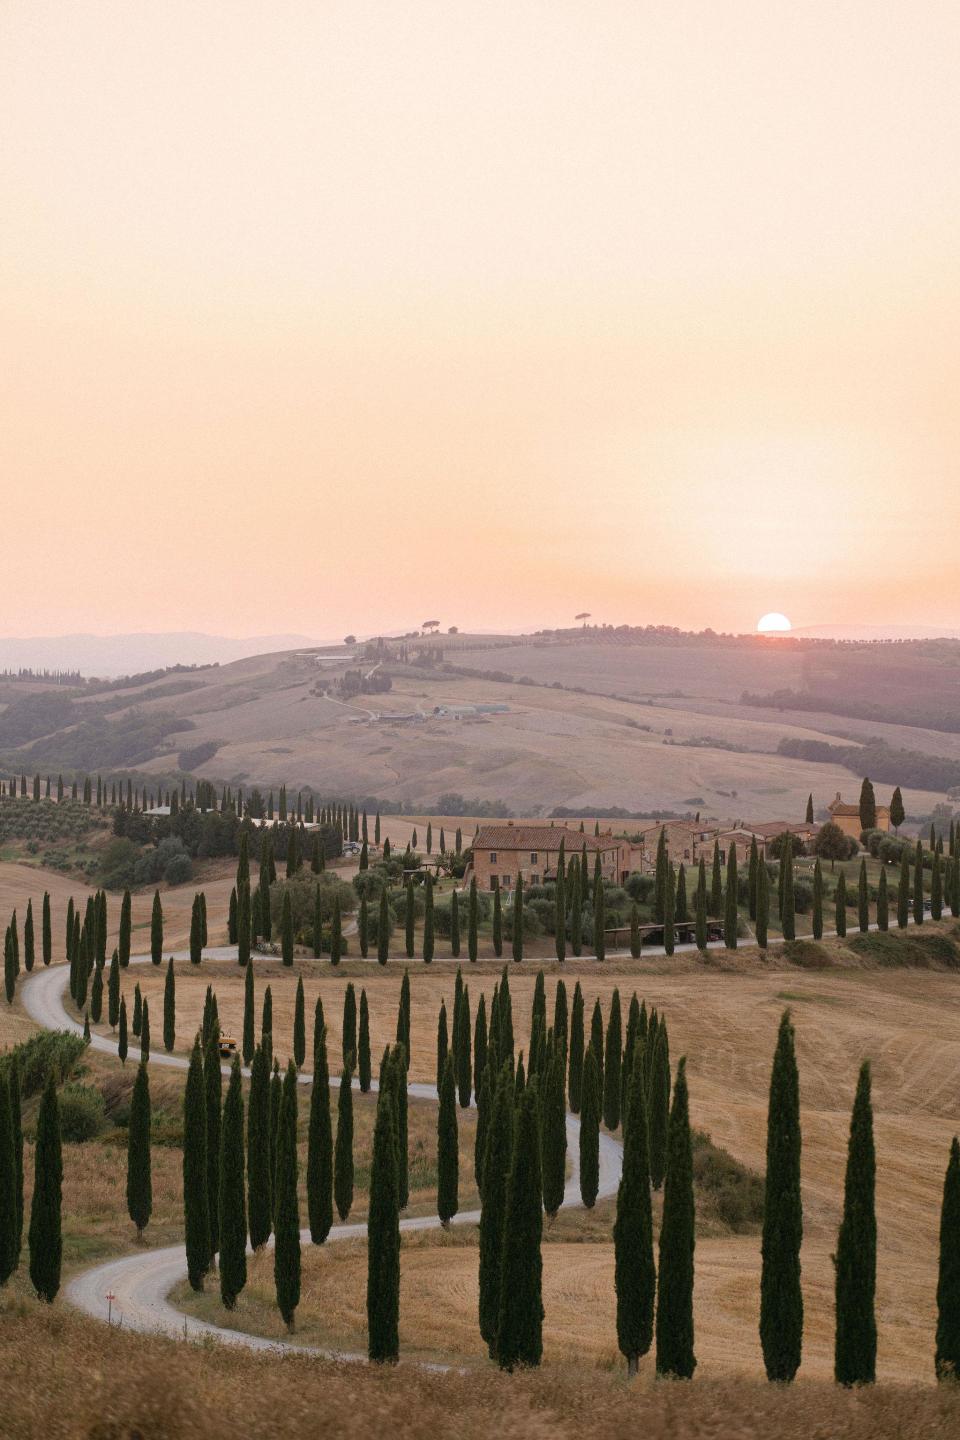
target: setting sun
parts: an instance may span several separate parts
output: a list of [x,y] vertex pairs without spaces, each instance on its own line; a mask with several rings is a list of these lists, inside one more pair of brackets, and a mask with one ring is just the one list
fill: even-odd
[[768,612],[761,617],[757,623],[757,632],[763,634],[774,634],[791,632],[792,626],[790,620],[783,614],[779,612]]

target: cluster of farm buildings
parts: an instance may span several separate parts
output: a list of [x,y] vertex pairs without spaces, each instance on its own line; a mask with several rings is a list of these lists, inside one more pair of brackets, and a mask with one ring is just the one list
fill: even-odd
[[[719,848],[721,864],[726,864],[729,847],[735,846],[739,857],[746,857],[754,840],[762,852],[787,831],[807,843],[817,835],[818,824],[778,821],[752,823],[738,822],[731,826],[688,820],[655,821],[628,837],[609,828],[599,834],[583,833],[570,822],[502,822],[481,825],[473,839],[473,872],[481,889],[510,888],[521,874],[525,885],[538,885],[556,877],[561,842],[567,859],[586,848],[592,869],[599,854],[601,873],[608,882],[623,883],[632,872],[651,873],[655,868],[657,848],[663,831],[668,852],[674,864],[697,865],[701,858],[711,864],[715,845]],[[862,831],[858,804],[844,803],[839,792],[828,807],[831,820],[856,840]],[[883,830],[890,830],[890,807],[876,806],[876,826]]]

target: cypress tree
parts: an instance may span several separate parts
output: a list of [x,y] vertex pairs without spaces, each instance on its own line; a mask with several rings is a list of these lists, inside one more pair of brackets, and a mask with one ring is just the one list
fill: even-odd
[[437,1043],[436,1076],[436,1087],[439,1096],[442,1085],[442,1079],[448,1051],[448,1032],[445,1002],[442,999],[438,1020]]
[[410,1026],[411,1006],[409,972],[405,969],[401,987],[396,1034],[396,1041],[403,1046],[408,1068],[411,1054],[410,1041]]
[[513,1097],[513,1080],[509,1065],[505,1062],[497,1079],[491,1105],[483,1161],[482,1205],[479,1232],[479,1328],[491,1358],[495,1358],[500,1309],[507,1191],[513,1145],[514,1110]]
[[424,907],[423,952],[423,959],[425,963],[431,963],[434,957],[435,943],[433,878],[428,872],[425,883]]
[[858,881],[858,925],[861,933],[866,933],[869,929],[869,899],[866,863],[865,859],[861,859]]
[[475,1017],[473,1039],[473,1089],[479,1103],[479,1099],[482,1079],[487,1065],[488,1047],[486,1009],[485,995],[481,992]]
[[512,1010],[512,1001],[509,986],[509,979],[506,966],[504,966],[501,974],[498,1005],[498,1031],[497,1046],[499,1060],[509,1060],[512,1068],[514,1063],[514,1034]]
[[615,987],[612,997],[606,1034],[603,1078],[604,1082],[603,1097],[603,1121],[608,1130],[616,1130],[620,1123],[622,1039],[622,1026],[619,990]]
[[474,1170],[477,1189],[482,1199],[483,1181],[483,1160],[493,1099],[493,1092],[490,1077],[492,1067],[487,1066],[482,1073],[479,1086],[476,1093],[477,1113],[474,1148]]
[[272,1191],[270,1122],[270,1075],[268,1058],[262,1047],[258,1046],[254,1053],[251,1070],[247,1127],[247,1172],[249,1231],[250,1243],[254,1250],[261,1248],[269,1237],[272,1227]]
[[592,1013],[590,1043],[593,1047],[597,1068],[598,1090],[598,1105],[602,1111],[604,1061],[604,1032],[602,1012],[599,997],[595,1002],[594,1009]]
[[237,927],[238,962],[241,966],[248,967],[250,959],[252,921],[250,887],[247,883],[240,889],[238,900]]
[[35,957],[35,943],[32,898],[28,899],[24,928],[24,960],[25,968],[28,973],[33,969]]
[[278,1308],[289,1331],[293,1329],[295,1311],[300,1299],[301,1261],[298,1190],[297,1117],[297,1086],[296,1073],[291,1060],[284,1077],[278,1124],[274,1213],[275,1248],[274,1257],[274,1273]]
[[737,904],[738,894],[736,848],[735,844],[731,843],[728,850],[726,882],[724,901],[724,944],[727,949],[737,949],[738,937],[738,908]]
[[781,868],[783,879],[781,907],[781,930],[785,940],[794,940],[796,935],[795,909],[794,864],[792,837],[788,831],[782,839],[781,854]]
[[352,1070],[356,1063],[357,1037],[357,1011],[355,991],[353,984],[349,981],[345,991],[342,1022],[342,1055],[343,1065]]
[[48,1075],[40,1106],[37,1124],[35,1150],[35,1178],[28,1240],[30,1257],[29,1271],[32,1284],[41,1300],[52,1303],[60,1288],[62,1253],[61,1211],[62,1191],[62,1160],[59,1113],[55,1076],[52,1069]]
[[334,897],[331,925],[331,963],[335,966],[339,964],[343,952],[342,931],[341,908],[339,892],[335,892]]
[[253,1061],[255,1046],[255,1000],[253,967],[249,964],[246,968],[244,984],[244,1002],[242,1036],[242,1055],[244,1065],[249,1067]]
[[580,1185],[582,1202],[590,1210],[595,1203],[599,1184],[599,1143],[600,1097],[599,1070],[592,1040],[584,1059],[580,1117]]
[[438,1117],[437,1168],[438,1177],[437,1204],[438,1213],[442,1226],[446,1229],[458,1208],[459,1147],[453,1055],[448,1053],[445,1060],[440,1091],[440,1100]]
[[461,943],[459,909],[458,893],[455,888],[451,895],[450,922],[450,933],[451,955],[455,958],[459,958],[461,951]]
[[231,944],[236,944],[238,940],[238,900],[236,887],[231,888],[228,910],[228,942]]
[[584,1004],[580,982],[576,981],[571,1010],[569,1049],[569,1068],[568,1091],[570,1109],[575,1114],[579,1114],[581,1108],[584,1054]]
[[124,1065],[128,1051],[128,1035],[127,1014],[125,997],[121,996],[119,1008],[118,1049],[118,1056]]
[[[5,997],[8,1004],[12,1004],[15,995],[16,975],[11,935],[8,925],[5,936],[4,957],[4,969]],[[72,989],[76,989],[75,983]]]
[[851,1120],[846,1171],[843,1215],[839,1232],[835,1262],[836,1326],[834,1371],[837,1382],[844,1385],[872,1383],[875,1379],[877,1333],[874,1306],[876,1275],[875,1159],[869,1062],[864,1062],[860,1071]]
[[269,1097],[270,1139],[270,1153],[269,1160],[271,1184],[272,1205],[276,1206],[276,1184],[277,1146],[279,1135],[279,1125],[280,1107],[282,1100],[283,1080],[279,1066],[279,1060],[274,1057],[270,1083]]
[[648,1039],[647,1053],[650,1057],[648,1065],[648,1124],[651,1179],[654,1189],[660,1189],[664,1182],[669,1158],[669,1127],[671,1082],[669,1059],[669,1042],[666,1024],[662,1020],[657,1026],[651,1045]]
[[333,1217],[333,1143],[330,1110],[329,1077],[326,1041],[326,1030],[322,1020],[322,1008],[318,999],[314,1049],[314,1065],[309,1122],[306,1184],[309,1225],[313,1244],[322,1244],[329,1234]]
[[352,1206],[354,1185],[352,1077],[349,1065],[342,1070],[338,1102],[338,1120],[334,1159],[334,1196],[338,1213],[342,1222],[346,1220]]
[[768,941],[769,913],[769,878],[766,863],[762,861],[758,864],[757,885],[757,909],[755,927],[755,933],[758,946],[762,949],[766,949]]
[[220,1167],[219,1190],[220,1290],[222,1302],[227,1310],[232,1310],[247,1280],[246,1258],[247,1226],[244,1187],[244,1121],[240,1057],[234,1056],[223,1110],[219,1162]]
[[[151,960],[155,966],[161,964],[163,945],[163,918],[162,907],[159,890],[155,890],[152,906],[151,923]],[[120,952],[121,966],[124,962],[123,937],[123,927],[121,922],[121,938]],[[129,939],[127,954],[129,959]],[[192,926],[191,928],[191,945],[192,943]]]
[[621,1065],[621,1091],[620,1112],[625,1138],[628,1119],[628,1092],[633,1073],[634,1062],[639,1043],[642,1049],[643,1041],[639,1037],[640,1009],[637,995],[634,991],[629,1005],[624,1047]]
[[918,838],[915,854],[914,873],[913,910],[914,923],[921,926],[924,922],[924,873],[922,844]]
[[623,1166],[618,1192],[614,1231],[618,1345],[627,1362],[629,1376],[636,1374],[640,1357],[647,1353],[652,1343],[656,1278],[654,1261],[646,1107],[641,1055],[637,1051],[627,1083],[627,1109],[625,1113]]
[[91,991],[91,997],[90,1012],[95,1024],[99,1024],[102,1016],[103,988],[103,970],[97,965],[94,970],[94,976]]
[[678,869],[674,910],[675,920],[679,923],[686,923],[689,919],[686,884],[686,872],[682,861]]
[[943,904],[942,864],[940,851],[936,850],[933,855],[931,878],[931,917],[934,921],[938,921],[942,918]]
[[909,855],[905,846],[901,858],[901,867],[897,898],[897,922],[899,928],[906,928],[909,920],[910,894],[910,868]]
[[[555,1042],[563,1054],[565,1067],[568,1048],[568,1022],[567,993],[564,979],[559,979],[556,986],[554,1012],[553,1029]],[[565,1075],[563,1089],[565,1093]]]
[[823,909],[824,899],[822,870],[820,858],[816,858],[814,869],[812,913],[812,924],[813,936],[815,940],[821,940],[823,932]]
[[169,956],[164,991],[163,1024],[163,1041],[165,1050],[169,1053],[173,1051],[175,1043],[175,984],[173,956]]
[[631,907],[630,918],[630,953],[632,958],[636,959],[640,958],[642,947],[640,927],[640,914],[637,904],[633,903]]
[[394,1047],[390,1064],[388,1068],[392,1090],[396,1142],[398,1203],[401,1210],[406,1207],[409,1197],[408,1137],[408,1106],[407,1075],[408,1062],[406,1052],[398,1047]]
[[142,1003],[141,1028],[140,1034],[141,1046],[141,1062],[149,1062],[151,1050],[151,1041],[148,1000],[144,999]]
[[887,931],[889,926],[889,903],[887,877],[885,868],[881,868],[878,886],[877,909],[877,925],[879,930],[883,932]]
[[955,1136],[952,1141],[944,1183],[940,1225],[935,1369],[938,1380],[956,1380],[960,1375],[960,1144]]
[[557,873],[555,885],[554,915],[555,951],[559,963],[564,963],[566,954],[566,936],[567,918],[565,866],[562,840],[558,860]]
[[472,1084],[471,1032],[469,988],[465,985],[460,1007],[459,1022],[459,1034],[455,1050],[456,1080],[459,1104],[465,1109],[470,1105]]
[[273,1056],[272,1033],[273,1028],[272,1011],[272,995],[271,986],[268,985],[265,990],[262,1007],[261,1022],[261,1044],[267,1059],[268,1070],[272,1065]]
[[369,1009],[365,989],[361,989],[359,1009],[359,1017],[357,1061],[359,1084],[361,1092],[365,1094],[370,1091],[372,1079],[372,1072],[369,1021]]
[[119,961],[116,948],[113,953],[108,973],[107,991],[108,1013],[108,1022],[111,1029],[115,1030],[119,1019],[120,987]]
[[476,878],[475,873],[471,878],[468,903],[468,935],[467,939],[468,959],[471,963],[476,962],[478,951],[478,896]]
[[52,955],[52,936],[51,905],[49,893],[45,891],[42,904],[42,957],[45,967],[51,963]]
[[521,961],[523,957],[523,876],[518,873],[513,900],[512,929],[512,957],[515,962]]
[[292,967],[293,963],[294,940],[292,911],[289,888],[285,885],[281,909],[281,946],[282,964],[286,967]]
[[541,1247],[543,1216],[541,1197],[542,1185],[536,1086],[525,1090],[517,1116],[506,1198],[501,1281],[496,1346],[496,1358],[501,1369],[512,1371],[515,1367],[538,1366],[542,1357],[542,1266]]
[[320,887],[318,883],[314,888],[314,904],[312,930],[313,954],[315,958],[319,958],[322,952],[322,897]]
[[412,880],[408,880],[406,886],[405,909],[405,946],[407,959],[413,958],[415,946],[415,900]]
[[385,887],[380,895],[377,925],[377,960],[382,965],[386,965],[388,959],[391,923],[387,899],[387,892]]
[[846,934],[846,879],[841,869],[836,886],[836,932],[842,940]]
[[0,1068],[0,1288],[4,1285],[18,1266],[20,1249],[18,1204],[22,1204],[22,1192],[18,1192],[18,1180],[9,1089],[6,1073]]
[[666,877],[669,866],[669,859],[667,850],[665,829],[662,825],[659,834],[655,863],[654,902],[654,919],[659,922],[663,922],[667,918],[666,891]]
[[544,1209],[551,1218],[556,1214],[564,1198],[566,1154],[567,1146],[565,1104],[565,1058],[563,1048],[556,1041],[549,1051],[544,1074],[542,1078],[541,1120],[542,1136],[541,1140],[543,1199]]
[[896,830],[898,831],[905,818],[905,813],[900,786],[896,786],[891,799],[890,814],[890,820]]
[[[387,1076],[388,1083],[379,1092],[374,1131],[367,1230],[368,1240],[367,1307],[369,1360],[380,1363],[395,1363],[399,1352],[400,1240],[398,1195],[399,1190],[397,1128],[394,1105],[394,1085],[392,1077]],[[406,1067],[401,1058],[402,1084],[406,1087]],[[392,1057],[387,1064],[388,1071],[394,1068],[396,1061]]]
[[22,1245],[24,1214],[24,1148],[22,1118],[21,1082],[19,1062],[14,1060],[9,1066],[8,1077],[10,1112],[14,1157],[17,1225],[15,1243],[15,1249],[18,1262]]
[[814,820],[814,810],[812,792],[808,796],[805,815],[805,823],[809,825],[813,824]]
[[751,920],[756,920],[757,895],[757,882],[759,858],[755,834],[751,839],[749,858],[748,887],[748,913]]
[[675,948],[675,910],[674,889],[675,879],[672,864],[668,864],[666,871],[664,885],[664,908],[663,931],[664,948],[666,956],[673,956]]
[[723,887],[719,845],[719,841],[715,839],[712,859],[711,882],[711,911],[713,918],[719,918],[723,909]]
[[127,1182],[127,1202],[128,1214],[136,1227],[138,1239],[142,1237],[152,1212],[151,1147],[151,1107],[147,1066],[141,1061],[133,1089],[128,1129]]
[[208,1221],[210,1230],[211,1256],[215,1256],[219,1249],[219,1192],[222,1076],[219,1049],[219,1027],[213,1025],[204,1054],[204,1078],[207,1128]]
[[497,884],[494,893],[492,928],[492,941],[495,956],[499,959],[502,955],[503,944],[502,937],[502,904],[499,884]]
[[658,1294],[656,1317],[656,1373],[690,1379],[695,1371],[693,1303],[695,1227],[691,1140],[688,1095],[684,1057],[679,1062],[669,1125],[667,1170],[659,1241]]
[[191,1055],[184,1095],[184,1139],[183,1162],[185,1234],[189,1284],[196,1291],[202,1291],[204,1278],[210,1267],[211,1253],[207,1177],[207,1124],[203,1058],[198,1036]]
[[800,1176],[801,1144],[799,1083],[794,1044],[794,1033],[788,1010],[781,1018],[769,1089],[767,1145],[762,1252],[760,1335],[767,1378],[772,1381],[792,1381],[800,1364],[804,1316],[800,1256],[803,1226]]
[[571,861],[570,870],[570,927],[571,951],[575,957],[580,957],[582,948],[583,889],[579,858],[575,856]]
[[862,783],[859,804],[859,810],[861,833],[876,828],[876,805],[874,789],[869,779],[865,777]]

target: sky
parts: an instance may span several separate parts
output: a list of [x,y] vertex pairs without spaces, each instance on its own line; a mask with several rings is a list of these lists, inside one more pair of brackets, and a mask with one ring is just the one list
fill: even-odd
[[427,616],[471,630],[566,625],[582,610],[601,621],[749,631],[766,610],[784,611],[795,623],[960,623],[958,350],[960,339],[959,7],[930,0],[673,0],[410,0],[224,0],[6,0],[0,32],[0,466],[5,536],[0,634],[187,629],[243,634],[293,630],[325,639],[416,623]]

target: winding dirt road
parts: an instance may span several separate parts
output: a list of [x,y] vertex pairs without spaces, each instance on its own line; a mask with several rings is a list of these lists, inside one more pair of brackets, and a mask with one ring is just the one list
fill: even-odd
[[[64,1287],[67,1300],[92,1317],[105,1322],[108,1317],[108,1293],[113,1295],[112,1308],[125,1327],[182,1339],[208,1338],[253,1349],[310,1353],[341,1360],[366,1361],[366,1355],[340,1352],[273,1340],[205,1322],[179,1311],[167,1297],[188,1274],[182,1244],[156,1250],[140,1252],[101,1264],[77,1275]],[[82,1034],[82,1025],[65,1009],[64,998],[70,971],[64,963],[36,971],[27,977],[22,993],[25,1010],[39,1026]],[[619,1142],[601,1131],[598,1199],[615,1194],[621,1174],[622,1148]],[[568,1113],[566,1123],[571,1173],[565,1187],[563,1204],[568,1207],[579,1206],[579,1119]],[[325,1243],[360,1237],[366,1234],[366,1222],[333,1226]],[[436,1214],[402,1219],[401,1231],[422,1231],[441,1228]],[[186,1070],[189,1062],[180,1056],[157,1053],[151,1055],[150,1064]],[[435,1085],[410,1083],[407,1091],[413,1098],[437,1101]],[[236,947],[219,947],[204,951],[204,960],[236,960]],[[94,1049],[115,1054],[118,1046],[110,1037],[94,1033],[90,1043]],[[459,1213],[451,1223],[457,1225],[478,1225],[480,1212],[475,1210]],[[131,964],[150,964],[149,955],[131,957]],[[301,1243],[311,1244],[309,1230],[302,1230]],[[300,1083],[310,1084],[313,1076],[300,1073]],[[189,952],[178,952],[175,959],[189,959]]]

